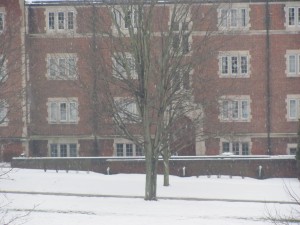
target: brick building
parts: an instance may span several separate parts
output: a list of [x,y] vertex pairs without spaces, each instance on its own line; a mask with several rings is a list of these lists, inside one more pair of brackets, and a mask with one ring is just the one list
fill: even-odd
[[[203,109],[205,117],[202,128],[205,139],[197,137],[187,139],[194,130],[183,129],[176,139],[186,139],[190,143],[175,154],[184,155],[215,155],[227,152],[243,155],[256,154],[295,154],[297,138],[298,119],[300,115],[300,3],[296,1],[233,1],[229,4],[224,1],[220,4],[212,3],[194,3],[189,13],[191,24],[186,29],[191,31],[187,37],[177,42],[184,52],[192,57],[197,45],[210,30],[213,34],[208,46],[216,45],[213,52],[207,51],[207,60],[194,68],[189,75],[188,84],[194,103],[216,102]],[[22,149],[28,156],[142,156],[142,149],[122,137],[107,120],[95,121],[94,106],[88,91],[83,87],[91,87],[95,82],[91,75],[90,56],[91,44],[94,38],[90,18],[94,9],[103,16],[101,20],[106,30],[114,29],[107,6],[102,2],[87,4],[82,1],[39,1],[31,0],[24,3],[24,11],[20,10],[20,18],[25,18],[24,27],[20,31],[20,43],[26,39],[26,56],[20,52],[21,58],[26,66],[20,72],[21,81],[20,86],[26,88],[26,107],[19,116],[22,120],[22,132],[18,136],[23,145]],[[168,27],[168,17],[158,14],[154,24],[162,24]],[[164,7],[161,13],[172,8],[173,2],[158,3],[157,7]],[[9,129],[13,124],[10,119],[0,129]],[[119,17],[122,29],[126,30],[126,21]],[[178,25],[178,31],[185,31],[184,23]],[[107,50],[108,65],[114,63]],[[1,28],[1,5],[5,1],[0,1],[0,30]],[[101,40],[100,46],[107,41],[104,36]],[[183,123],[189,124],[189,118],[184,118]],[[23,8],[23,3],[19,3],[15,8]],[[129,20],[134,21],[135,16],[131,16]],[[7,20],[2,15],[2,21]]]

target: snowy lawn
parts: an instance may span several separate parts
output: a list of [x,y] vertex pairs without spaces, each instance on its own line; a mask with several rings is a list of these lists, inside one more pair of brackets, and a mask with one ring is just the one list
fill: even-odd
[[[97,225],[101,224],[124,225],[153,225],[168,225],[197,225],[201,224],[208,225],[233,225],[237,224],[250,225],[270,224],[264,220],[268,211],[275,213],[275,211],[288,216],[293,208],[300,209],[298,205],[292,204],[293,200],[287,193],[286,188],[299,193],[300,184],[297,179],[275,179],[259,180],[248,178],[221,176],[221,178],[214,177],[189,177],[185,178],[170,176],[171,187],[162,187],[163,176],[158,176],[158,202],[147,202],[143,200],[145,175],[130,174],[108,175],[93,173],[69,171],[69,173],[62,171],[57,171],[27,170],[12,170],[6,179],[0,179],[0,191],[13,192],[0,195],[0,205],[10,203],[2,208],[7,210],[6,219],[17,214],[22,215],[29,211],[33,210],[29,215],[15,222],[25,222],[29,225]],[[100,197],[105,195],[126,197],[131,195],[139,198],[130,198]],[[162,199],[163,197],[178,198],[184,198],[189,200],[177,200]],[[39,194],[28,194],[31,192],[38,192]],[[72,193],[76,196],[65,196]]]

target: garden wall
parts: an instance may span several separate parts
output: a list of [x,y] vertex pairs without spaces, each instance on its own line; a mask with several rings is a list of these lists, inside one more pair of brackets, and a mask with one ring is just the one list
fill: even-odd
[[[257,178],[263,178],[287,177],[285,178],[299,177],[296,160],[292,157],[274,157],[269,156],[251,157],[176,157],[170,159],[170,174],[178,176],[190,176],[213,175],[220,175],[239,176]],[[13,158],[11,167],[19,168],[53,170],[75,170],[92,171],[105,174],[130,173],[145,173],[145,162],[143,158],[90,157],[83,158],[77,157],[79,158]],[[163,172],[162,165],[162,160],[160,160],[158,171],[161,175]]]

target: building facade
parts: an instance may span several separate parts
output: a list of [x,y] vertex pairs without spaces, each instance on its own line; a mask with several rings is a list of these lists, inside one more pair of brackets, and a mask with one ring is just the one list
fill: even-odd
[[[203,109],[205,117],[202,128],[204,138],[191,135],[196,131],[187,126],[181,126],[181,131],[174,138],[178,140],[187,140],[187,144],[173,154],[186,155],[216,155],[228,152],[239,155],[286,154],[296,154],[297,132],[300,115],[300,3],[296,1],[261,1],[236,1],[216,3],[194,3],[189,13],[189,24],[178,23],[178,33],[185,31],[187,35],[173,40],[173,47],[179,48],[188,56],[193,57],[199,43],[203,43],[208,33],[212,34],[208,43],[207,56],[201,65],[195,65],[189,76],[188,82],[184,83],[181,88],[189,89],[195,103],[211,102]],[[95,119],[100,112],[94,109],[105,106],[96,107],[91,97],[91,88],[96,83],[98,88],[104,85],[93,79],[91,65],[94,61],[92,43],[99,41],[98,46],[107,46],[105,36],[100,39],[96,39],[93,31],[95,20],[90,20],[93,11],[103,16],[95,22],[100,23],[108,30],[114,30],[107,5],[101,2],[90,4],[84,4],[79,1],[39,1],[16,2],[20,13],[20,19],[25,18],[20,34],[20,46],[25,46],[20,53],[21,65],[19,86],[26,89],[25,108],[16,120],[22,121],[22,130],[18,135],[22,150],[29,156],[73,157],[82,156],[143,156],[143,149],[120,135],[107,119]],[[133,11],[130,17],[115,15],[115,20],[123,30],[127,29],[128,18],[134,25],[136,18]],[[169,19],[158,14],[154,24],[154,31],[160,25],[169,26]],[[1,6],[4,1],[0,1],[0,28],[7,26],[5,12]],[[110,56],[111,51],[107,49],[107,54],[102,52],[109,64],[118,66]],[[173,4],[158,3],[159,10],[172,10]],[[8,116],[8,121],[2,124],[0,129],[8,129],[15,124]],[[136,113],[133,105],[128,105],[130,113]],[[183,120],[184,125],[189,123],[188,117]],[[129,54],[128,61],[132,60]]]

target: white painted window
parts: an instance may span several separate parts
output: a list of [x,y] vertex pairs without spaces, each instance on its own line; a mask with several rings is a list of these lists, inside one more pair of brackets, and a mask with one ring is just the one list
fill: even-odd
[[287,146],[287,154],[290,155],[296,155],[297,149],[297,143],[288,143]]
[[226,141],[222,141],[221,144],[221,153],[233,153],[235,155],[250,155],[250,143],[246,141],[232,141],[234,142]]
[[78,155],[78,150],[77,143],[51,143],[49,146],[50,150],[49,155],[51,157],[77,157]]
[[288,95],[287,98],[287,110],[288,114],[287,117],[288,121],[297,121],[300,117],[300,95]]
[[288,77],[299,77],[300,75],[300,51],[298,50],[287,50],[285,57],[286,57],[286,73]]
[[77,79],[77,55],[75,54],[48,54],[47,57],[48,70],[47,71],[47,77],[48,79],[59,80],[72,80]]
[[227,52],[220,52],[219,55],[219,76],[222,77],[227,78],[225,77],[232,78],[245,78],[250,76],[250,56],[248,51],[242,51],[238,52],[234,51],[229,51]]
[[190,76],[189,71],[184,71],[180,70],[176,72],[175,72],[173,77],[172,78],[172,89],[174,92],[178,91],[182,91],[182,90],[186,91],[190,89]]
[[144,156],[144,153],[143,148],[130,142],[124,141],[126,142],[116,142],[115,145],[115,155],[121,157],[139,156]]
[[3,12],[0,12],[0,33],[3,32],[5,23],[5,21],[4,18],[5,20],[4,13]]
[[112,59],[113,63],[112,65],[113,75],[119,79],[123,80],[124,79],[137,79],[137,75],[136,70],[134,57],[129,53],[115,53]]
[[134,6],[130,5],[126,6],[128,7],[116,7],[112,9],[112,11],[114,18],[113,17],[115,24],[115,29],[119,30],[126,30],[130,28],[137,28],[138,22],[138,12]]
[[7,62],[4,57],[0,55],[0,84],[4,82],[5,80],[6,82],[7,77],[6,62]]
[[247,5],[243,5],[239,6],[235,5],[230,6],[226,5],[221,6],[218,11],[219,17],[219,29],[224,30],[230,30],[249,29],[250,26],[249,21],[250,20],[249,15],[249,6]]
[[288,27],[293,28],[300,28],[300,6],[288,6],[286,12],[286,23]]
[[133,98],[115,98],[115,109],[118,116],[123,122],[130,123],[134,123],[140,121],[140,116],[139,116],[136,103]]
[[0,126],[7,126],[8,124],[8,105],[6,101],[7,100],[2,100],[4,99],[0,100]]
[[49,123],[78,123],[79,118],[78,117],[78,101],[76,98],[66,99],[53,98],[49,98],[48,101],[48,115]]
[[47,18],[47,31],[51,32],[56,31],[65,32],[70,31],[74,31],[75,27],[75,11],[74,9],[70,10],[66,9],[67,10],[59,9],[60,10],[55,9],[51,10],[51,8],[46,12]]
[[222,97],[222,99],[220,102],[220,120],[223,121],[229,121],[246,122],[250,122],[251,116],[250,101],[250,97],[248,96],[225,96],[227,97]]

